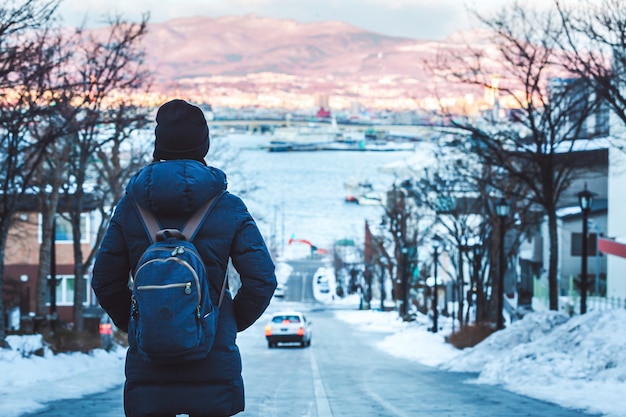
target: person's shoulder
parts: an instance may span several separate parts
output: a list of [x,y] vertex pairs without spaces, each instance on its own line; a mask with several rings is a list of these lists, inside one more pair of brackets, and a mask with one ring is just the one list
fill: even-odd
[[220,198],[220,202],[221,208],[227,212],[237,216],[241,218],[246,218],[250,216],[247,206],[241,197],[228,191],[224,190]]
[[242,198],[235,194],[234,194],[227,190],[223,190],[221,197],[220,195],[220,200],[224,201],[224,204],[226,204],[230,206],[240,206],[245,207],[245,203],[244,203]]

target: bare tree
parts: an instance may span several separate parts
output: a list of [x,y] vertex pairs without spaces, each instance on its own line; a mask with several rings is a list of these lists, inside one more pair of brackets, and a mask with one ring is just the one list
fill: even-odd
[[[565,35],[561,41],[562,48],[567,52],[563,64],[567,70],[589,83],[602,101],[602,105],[608,105],[621,122],[626,123],[626,3],[620,0],[604,0],[598,1],[580,0],[574,4],[559,0],[555,0],[555,4],[559,12],[565,32]],[[623,149],[626,138],[620,137],[621,141],[614,144]],[[604,123],[608,128],[608,120],[597,120],[597,123]]]
[[[446,114],[455,126],[470,133],[471,151],[486,165],[494,167],[506,174],[510,181],[524,185],[524,195],[512,196],[507,189],[498,190],[501,196],[523,200],[542,208],[547,218],[549,238],[548,276],[550,309],[558,310],[558,240],[556,211],[562,196],[574,177],[576,168],[575,144],[586,135],[584,122],[598,104],[584,82],[571,78],[572,74],[560,72],[563,53],[559,46],[564,32],[555,10],[537,11],[517,2],[493,16],[476,16],[489,30],[489,48],[468,47],[462,54],[449,54],[439,65],[438,70],[446,74],[450,81],[492,92],[495,98],[492,113],[461,117]],[[506,101],[514,108],[504,118],[500,113],[499,103]],[[499,74],[500,83],[495,88],[493,76]]]
[[479,238],[478,233],[483,217],[482,201],[479,197],[473,182],[475,175],[470,172],[476,163],[475,158],[464,157],[458,150],[443,143],[435,152],[434,165],[423,169],[421,173],[411,181],[410,192],[424,209],[430,212],[439,228],[445,230],[445,238],[450,244],[449,252],[457,256],[451,256],[452,266],[457,274],[454,285],[454,298],[459,304],[457,315],[460,325],[464,323],[463,319],[465,291],[465,269],[464,264],[467,259],[468,254],[465,248],[469,240]]
[[152,142],[145,140],[145,128],[149,122],[149,109],[129,102],[122,101],[118,102],[115,108],[110,109],[109,122],[111,129],[107,142],[97,149],[93,168],[96,173],[92,193],[99,200],[100,221],[96,228],[96,234],[91,252],[85,258],[85,265],[91,265],[103,238],[117,204],[124,194],[125,186],[134,173],[151,159]]
[[[67,175],[67,167],[71,140],[67,138],[72,134],[65,115],[73,110],[64,101],[58,100],[49,108],[54,111],[49,114],[47,121],[40,123],[33,131],[33,137],[44,137],[48,136],[55,137],[52,145],[47,148],[37,174],[36,186],[38,187],[41,217],[41,242],[39,254],[35,303],[35,312],[38,317],[48,317],[47,296],[49,292],[51,299],[51,310],[57,305],[52,303],[53,292],[56,289],[50,286],[56,283],[47,278],[52,275],[52,266],[54,261],[52,257],[52,246],[55,241],[55,219],[60,199],[61,189]],[[50,311],[52,316],[56,316],[56,311]],[[51,317],[52,321],[57,317]]]
[[34,177],[46,149],[54,137],[48,136],[39,141],[30,136],[29,130],[47,111],[46,107],[41,105],[49,91],[45,82],[47,73],[55,66],[54,57],[49,48],[49,31],[56,23],[54,16],[58,1],[47,1],[29,0],[4,2],[0,7],[0,104],[0,195],[0,346],[5,346],[5,331],[4,308],[2,304],[2,293],[4,277],[4,256],[8,233],[16,213],[19,201],[29,192]]
[[111,149],[118,149],[119,143],[128,137],[128,127],[143,126],[146,114],[139,111],[140,106],[132,103],[132,93],[143,93],[148,85],[149,75],[143,60],[144,52],[141,46],[141,39],[146,34],[148,17],[146,14],[140,23],[128,23],[117,17],[111,20],[108,29],[102,33],[92,32],[79,32],[71,61],[75,67],[74,73],[69,73],[67,85],[72,86],[74,92],[73,96],[81,100],[73,102],[77,110],[72,121],[77,133],[71,149],[68,170],[69,175],[64,193],[74,200],[69,215],[72,226],[74,257],[75,284],[73,317],[76,330],[83,331],[83,304],[87,290],[84,278],[91,255],[84,256],[81,245],[82,236],[81,221],[86,195],[86,187],[97,182],[92,179],[99,169],[95,166],[97,153],[109,145]]

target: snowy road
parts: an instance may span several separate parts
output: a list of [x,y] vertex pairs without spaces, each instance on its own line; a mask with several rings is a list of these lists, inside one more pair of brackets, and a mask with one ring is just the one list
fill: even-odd
[[[287,288],[284,298],[274,298],[264,317],[238,337],[243,363],[246,388],[246,410],[237,416],[248,417],[423,417],[441,416],[460,417],[559,417],[592,416],[583,412],[516,394],[496,386],[475,383],[477,374],[448,372],[397,356],[377,347],[377,343],[393,333],[393,329],[384,327],[374,330],[370,327],[338,319],[339,315],[358,313],[353,305],[317,302],[319,296],[316,292],[314,275],[321,263],[313,261],[292,262],[288,273]],[[50,402],[45,409],[19,417],[118,417],[123,415],[122,398],[122,385],[117,385],[113,389],[81,398]],[[295,309],[303,311],[313,323],[314,332],[311,347],[285,346],[269,349],[264,334],[265,321],[273,311]],[[413,338],[411,349],[445,358],[444,345],[419,342],[420,338]],[[70,390],[71,379],[31,388],[41,393],[57,389]],[[94,370],[92,380],[115,376],[111,371]],[[4,398],[20,401],[14,394]]]
[[[415,417],[448,416],[483,417],[487,416],[508,417],[569,417],[590,415],[518,395],[493,386],[468,383],[475,375],[445,372],[392,356],[374,347],[372,334],[336,319],[331,308],[312,303],[274,302],[269,309],[296,308],[303,310],[314,323],[315,331],[311,348],[304,348],[288,346],[269,349],[263,335],[263,320],[239,336],[239,342],[243,356],[247,406],[241,417],[354,417]],[[27,417],[71,417],[88,415],[92,417],[118,417],[122,415],[122,388],[118,387],[105,393],[88,396],[78,400],[68,400],[51,403],[49,408]],[[384,336],[377,332],[377,339]]]

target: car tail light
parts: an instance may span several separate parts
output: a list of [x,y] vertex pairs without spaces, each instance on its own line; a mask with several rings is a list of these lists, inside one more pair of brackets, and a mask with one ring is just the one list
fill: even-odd
[[99,325],[99,331],[100,335],[112,335],[112,324],[108,323],[104,323]]
[[297,330],[297,335],[300,336],[304,336],[305,331],[303,327],[299,327],[298,332]]
[[270,325],[266,325],[265,328],[265,335],[267,336],[271,336],[272,334],[271,327]]

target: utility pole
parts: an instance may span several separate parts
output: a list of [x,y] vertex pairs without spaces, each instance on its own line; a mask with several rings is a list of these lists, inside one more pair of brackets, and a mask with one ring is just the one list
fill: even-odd
[[504,239],[505,239],[505,221],[509,214],[510,208],[509,203],[502,197],[496,205],[496,213],[500,220],[499,229],[500,234],[499,267],[498,287],[497,296],[497,321],[496,328],[499,330],[504,329],[504,319],[503,315],[504,305],[504,277],[506,270],[506,263]]

